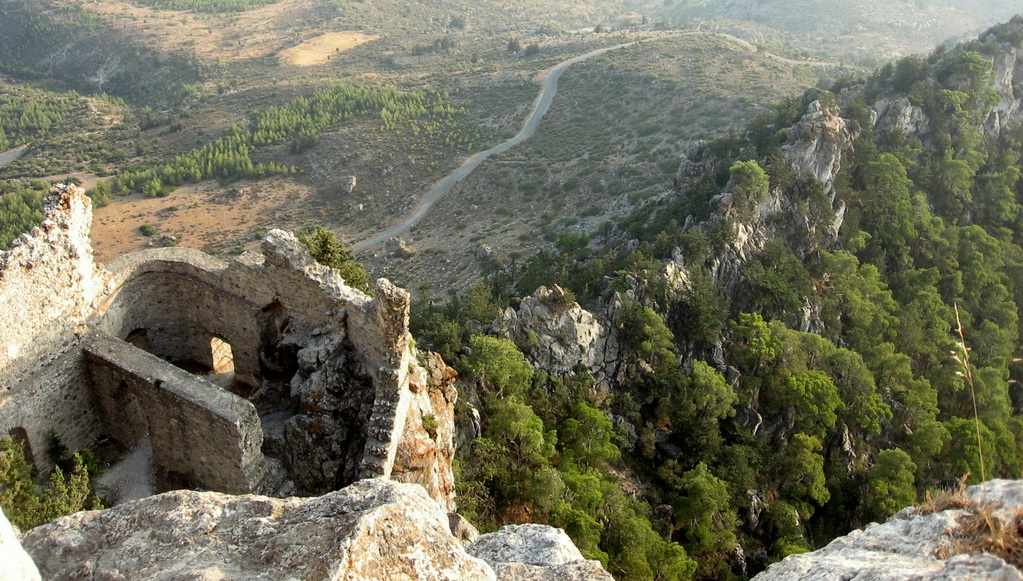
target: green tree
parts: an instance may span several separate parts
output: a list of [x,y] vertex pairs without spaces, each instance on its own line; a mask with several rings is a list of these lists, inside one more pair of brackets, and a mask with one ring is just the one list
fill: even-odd
[[755,159],[746,161],[736,161],[729,169],[735,197],[735,205],[744,217],[750,217],[755,208],[767,198],[769,192],[770,180],[766,172]]
[[899,448],[883,450],[879,453],[874,465],[870,468],[867,478],[867,491],[863,498],[868,519],[883,520],[900,510],[914,504],[916,500],[915,477],[917,469],[909,454]]
[[792,436],[787,446],[783,450],[778,464],[782,481],[782,491],[786,499],[796,508],[802,519],[808,519],[814,512],[813,503],[821,507],[831,498],[824,472],[824,461],[821,455],[822,443],[818,438],[802,433],[798,433]]
[[675,511],[675,519],[682,531],[688,548],[698,559],[700,576],[705,578],[718,577],[727,570],[727,556],[737,545],[736,531],[738,526],[738,519],[732,506],[727,484],[713,475],[704,463],[699,464],[678,478],[670,478],[670,484],[676,495],[672,503]]
[[316,261],[335,270],[348,285],[368,293],[371,289],[369,275],[365,269],[354,257],[344,243],[339,240],[333,232],[320,226],[316,226],[299,233],[298,240],[305,246]]
[[777,401],[794,420],[797,429],[822,438],[835,424],[837,420],[836,411],[843,407],[835,382],[826,374],[819,371],[802,371],[787,375],[777,387]]
[[103,507],[92,493],[89,473],[80,455],[72,455],[73,468],[68,476],[57,466],[50,474],[48,487],[44,488],[37,486],[33,480],[31,467],[20,442],[12,438],[0,438],[0,506],[13,524],[25,531],[63,516],[88,509],[98,509]]
[[515,344],[510,340],[482,335],[473,335],[469,342],[469,353],[466,357],[466,365],[473,377],[481,381],[489,391],[503,397],[524,393],[533,375],[533,368]]
[[614,426],[605,413],[583,402],[579,402],[575,406],[571,417],[564,421],[559,432],[563,452],[568,460],[586,467],[600,467],[619,458],[621,452],[613,442]]

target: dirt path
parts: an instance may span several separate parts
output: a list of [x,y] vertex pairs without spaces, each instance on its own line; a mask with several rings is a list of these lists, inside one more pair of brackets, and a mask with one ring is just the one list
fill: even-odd
[[1,168],[21,158],[27,151],[29,146],[28,145],[24,145],[4,152],[0,152],[0,168]]
[[353,245],[353,251],[358,252],[367,250],[384,243],[388,240],[407,232],[427,214],[436,202],[446,195],[453,187],[471,174],[485,161],[491,157],[507,151],[531,138],[536,132],[542,120],[550,109],[558,89],[558,82],[564,71],[573,65],[612,51],[633,46],[640,41],[636,41],[595,50],[562,62],[542,73],[542,89],[535,101],[531,113],[524,123],[522,129],[513,137],[485,151],[474,154],[453,172],[434,184],[423,197],[412,212],[404,217],[401,221],[372,236]]
[[[564,71],[573,65],[609,52],[633,46],[645,41],[639,40],[600,49],[572,58],[540,73],[539,77],[542,81],[542,89],[535,101],[531,112],[518,134],[488,150],[474,154],[451,173],[432,185],[413,210],[399,222],[368,238],[353,244],[354,252],[362,252],[383,244],[388,240],[406,233],[420,221],[438,201],[450,192],[452,188],[471,174],[485,161],[494,156],[505,152],[531,138],[536,132],[541,122],[550,109],[558,87],[558,82]],[[683,32],[675,36],[697,35],[715,36],[730,42],[747,51],[757,53],[785,64],[824,67],[838,66],[837,64],[823,61],[792,59],[759,50],[755,45],[727,33],[701,31]]]

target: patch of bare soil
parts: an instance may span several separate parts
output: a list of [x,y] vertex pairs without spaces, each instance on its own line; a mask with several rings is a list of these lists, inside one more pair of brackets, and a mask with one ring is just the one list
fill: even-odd
[[377,40],[378,36],[355,32],[332,32],[320,35],[291,48],[285,49],[278,54],[278,59],[282,62],[294,66],[310,66],[326,64],[334,56],[348,51],[360,45]]
[[[239,182],[225,188],[214,182],[181,187],[169,196],[161,198],[146,198],[138,196],[117,199],[109,205],[95,210],[92,231],[92,240],[97,259],[104,262],[121,255],[159,244],[161,239],[173,236],[178,246],[221,252],[255,246],[258,242],[257,234],[274,227],[297,229],[306,223],[308,200],[313,194],[309,187],[285,178],[272,178],[267,180]],[[159,234],[146,237],[139,231],[143,225],[153,226]]]
[[322,21],[323,3],[316,0],[286,0],[244,11],[221,14],[160,10],[139,6],[125,0],[92,0],[81,4],[83,8],[99,16],[116,28],[131,31],[148,46],[171,52],[185,51],[207,61],[236,61],[259,58],[275,54],[290,43],[312,24]]

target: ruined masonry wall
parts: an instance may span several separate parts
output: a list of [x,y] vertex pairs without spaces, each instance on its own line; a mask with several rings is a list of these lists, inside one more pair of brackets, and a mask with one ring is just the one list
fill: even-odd
[[114,437],[130,448],[147,437],[152,445],[154,465],[210,489],[228,493],[243,494],[256,490],[263,475],[265,464],[261,451],[262,431],[258,414],[251,403],[127,343],[104,334],[95,334],[85,344],[95,393]]
[[12,428],[26,429],[37,467],[49,467],[46,451],[49,432],[55,433],[70,448],[88,447],[102,431],[102,423],[92,404],[84,362],[78,345],[95,302],[104,289],[103,279],[94,262],[89,236],[92,212],[91,201],[73,186],[59,189],[45,201],[44,220],[40,226],[16,240],[10,249],[0,253],[0,312],[4,316],[0,328],[0,436],[7,435]]
[[[27,431],[37,464],[45,470],[47,433],[53,431],[73,450],[90,446],[102,435],[111,435],[128,444],[152,437],[156,466],[191,476],[206,487],[227,491],[251,491],[261,476],[261,427],[253,405],[123,341],[135,330],[146,329],[146,349],[166,359],[206,363],[212,356],[209,340],[215,336],[231,343],[237,375],[258,381],[263,371],[272,371],[278,381],[290,362],[266,360],[268,352],[283,358],[313,337],[331,336],[352,353],[351,363],[374,384],[359,468],[360,477],[389,477],[393,471],[404,479],[423,481],[440,501],[452,507],[448,432],[438,438],[424,432],[422,416],[447,417],[430,409],[435,405],[446,409],[454,403],[455,391],[433,402],[424,392],[414,397],[409,383],[422,374],[409,333],[410,294],[383,279],[376,281],[373,298],[348,286],[336,272],[315,262],[293,234],[273,229],[260,250],[226,262],[194,250],[171,248],[150,250],[121,257],[103,268],[95,265],[89,240],[91,202],[80,188],[60,186],[45,202],[46,220],[0,256],[0,389],[0,437],[19,427]],[[344,386],[325,385],[328,391]]]

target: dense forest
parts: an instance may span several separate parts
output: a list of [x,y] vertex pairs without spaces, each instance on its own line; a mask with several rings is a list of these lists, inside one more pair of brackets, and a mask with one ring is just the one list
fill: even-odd
[[[591,236],[564,234],[553,251],[493,272],[486,282],[444,304],[423,299],[414,306],[413,329],[420,344],[439,351],[475,386],[462,394],[483,412],[483,436],[460,452],[460,508],[485,530],[507,522],[540,521],[564,527],[587,556],[601,559],[618,579],[744,578],[791,553],[807,551],[872,520],[881,519],[960,478],[1019,477],[1023,455],[1023,391],[1018,387],[1020,311],[1023,306],[1023,186],[1020,167],[1023,128],[994,126],[993,57],[1023,44],[1023,18],[1017,18],[970,43],[893,63],[866,79],[847,79],[780,104],[741,133],[706,144],[689,158],[700,175],[680,181],[678,192]],[[595,313],[619,304],[612,322],[622,348],[620,374],[608,394],[583,370],[565,378],[534,368],[523,354],[531,346],[486,334],[503,309],[541,286],[555,283]],[[782,148],[811,104],[845,121],[855,139],[830,192],[815,178],[795,173]],[[872,107],[902,99],[926,122],[915,131],[877,130]],[[740,233],[770,233],[752,256],[735,259]],[[684,285],[669,285],[663,274],[668,261],[685,270]],[[740,266],[735,277],[722,274],[727,261]]]
[[78,104],[79,96],[74,93],[60,93],[24,88],[19,88],[17,93],[5,93],[0,87],[0,152],[25,143],[37,137],[45,135],[62,124],[66,116]]

